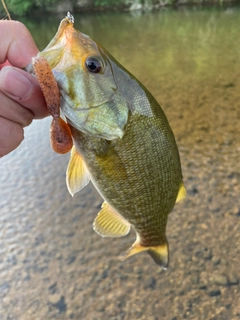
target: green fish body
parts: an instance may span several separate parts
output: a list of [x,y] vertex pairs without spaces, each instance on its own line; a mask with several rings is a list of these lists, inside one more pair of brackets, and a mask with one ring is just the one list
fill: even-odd
[[57,34],[44,51],[39,54],[47,59],[60,89],[61,110],[66,118],[71,131],[74,145],[67,171],[67,183],[69,191],[72,195],[81,189],[91,180],[105,201],[93,224],[94,230],[102,236],[111,237],[118,237],[126,235],[132,227],[136,232],[137,238],[135,242],[125,255],[127,257],[142,251],[147,251],[159,266],[166,268],[168,264],[168,246],[165,234],[168,216],[177,201],[185,197],[179,154],[175,139],[166,117],[156,100],[138,80],[123,67],[103,48],[88,37],[73,28],[73,19],[70,15],[61,22]]

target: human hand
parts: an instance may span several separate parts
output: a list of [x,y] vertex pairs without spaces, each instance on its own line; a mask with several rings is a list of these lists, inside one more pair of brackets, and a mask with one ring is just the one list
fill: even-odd
[[32,57],[37,55],[38,50],[34,41],[28,30],[22,23],[15,21],[2,21],[0,23],[0,158],[12,151],[21,143],[24,138],[24,133],[23,128],[31,123],[33,119],[38,119],[48,116],[48,111],[42,93],[36,79],[31,75],[20,69],[27,66],[31,61]]

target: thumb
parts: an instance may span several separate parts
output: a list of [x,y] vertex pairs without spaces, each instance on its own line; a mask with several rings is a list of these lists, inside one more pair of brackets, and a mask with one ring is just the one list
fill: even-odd
[[30,74],[20,69],[10,66],[6,66],[1,69],[0,75],[0,90],[7,96],[20,104],[24,107],[30,110],[34,115],[35,119],[39,118],[43,118],[49,114],[47,109],[45,100],[36,79]]

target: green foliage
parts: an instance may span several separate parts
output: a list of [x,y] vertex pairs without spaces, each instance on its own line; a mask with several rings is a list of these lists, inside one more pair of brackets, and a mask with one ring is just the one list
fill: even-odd
[[32,10],[37,9],[47,9],[48,6],[52,5],[58,1],[56,0],[5,0],[6,5],[10,13],[12,13],[16,15],[22,15],[20,16],[27,14]]
[[31,9],[33,5],[33,2],[30,0],[25,1],[19,0],[9,0],[5,2],[10,13],[11,13],[19,15],[23,15]]
[[[57,4],[64,3],[64,0],[5,0],[8,9],[10,14],[19,15],[26,15],[33,11],[42,10],[54,12],[54,5]],[[93,8],[99,9],[108,8],[117,8],[125,6],[128,7],[134,4],[141,4],[143,9],[147,7],[150,8],[160,5],[175,5],[179,0],[162,0],[164,1],[156,0],[90,0],[86,6],[91,10]],[[217,3],[221,4],[225,2],[229,2],[229,0],[204,0],[204,4],[205,3]],[[185,4],[198,3],[202,3],[203,0],[186,0]],[[73,7],[78,6],[81,0],[71,0]],[[0,12],[4,12],[4,10],[0,7]],[[84,0],[83,2],[85,5],[86,3]]]
[[124,4],[126,4],[127,1],[121,0],[93,0],[93,6],[100,7],[100,6],[102,7],[106,6],[104,7],[109,7],[113,6],[114,7]]

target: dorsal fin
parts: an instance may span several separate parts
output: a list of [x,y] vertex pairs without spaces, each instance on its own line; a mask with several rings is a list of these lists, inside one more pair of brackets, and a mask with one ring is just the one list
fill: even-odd
[[124,236],[128,234],[130,230],[130,224],[119,214],[106,202],[105,201],[102,205],[102,209],[98,214],[98,215],[95,219],[93,225],[93,229],[99,234],[103,237],[119,237]]
[[179,201],[184,199],[185,198],[187,193],[186,194],[186,190],[183,184],[183,182],[181,182],[179,190],[177,197],[176,202],[180,202]]
[[73,146],[71,151],[71,155],[67,169],[66,175],[66,179],[67,187],[69,192],[72,196],[83,188],[89,183],[90,179],[90,175],[84,162],[81,156],[77,151],[75,147],[76,146]]

